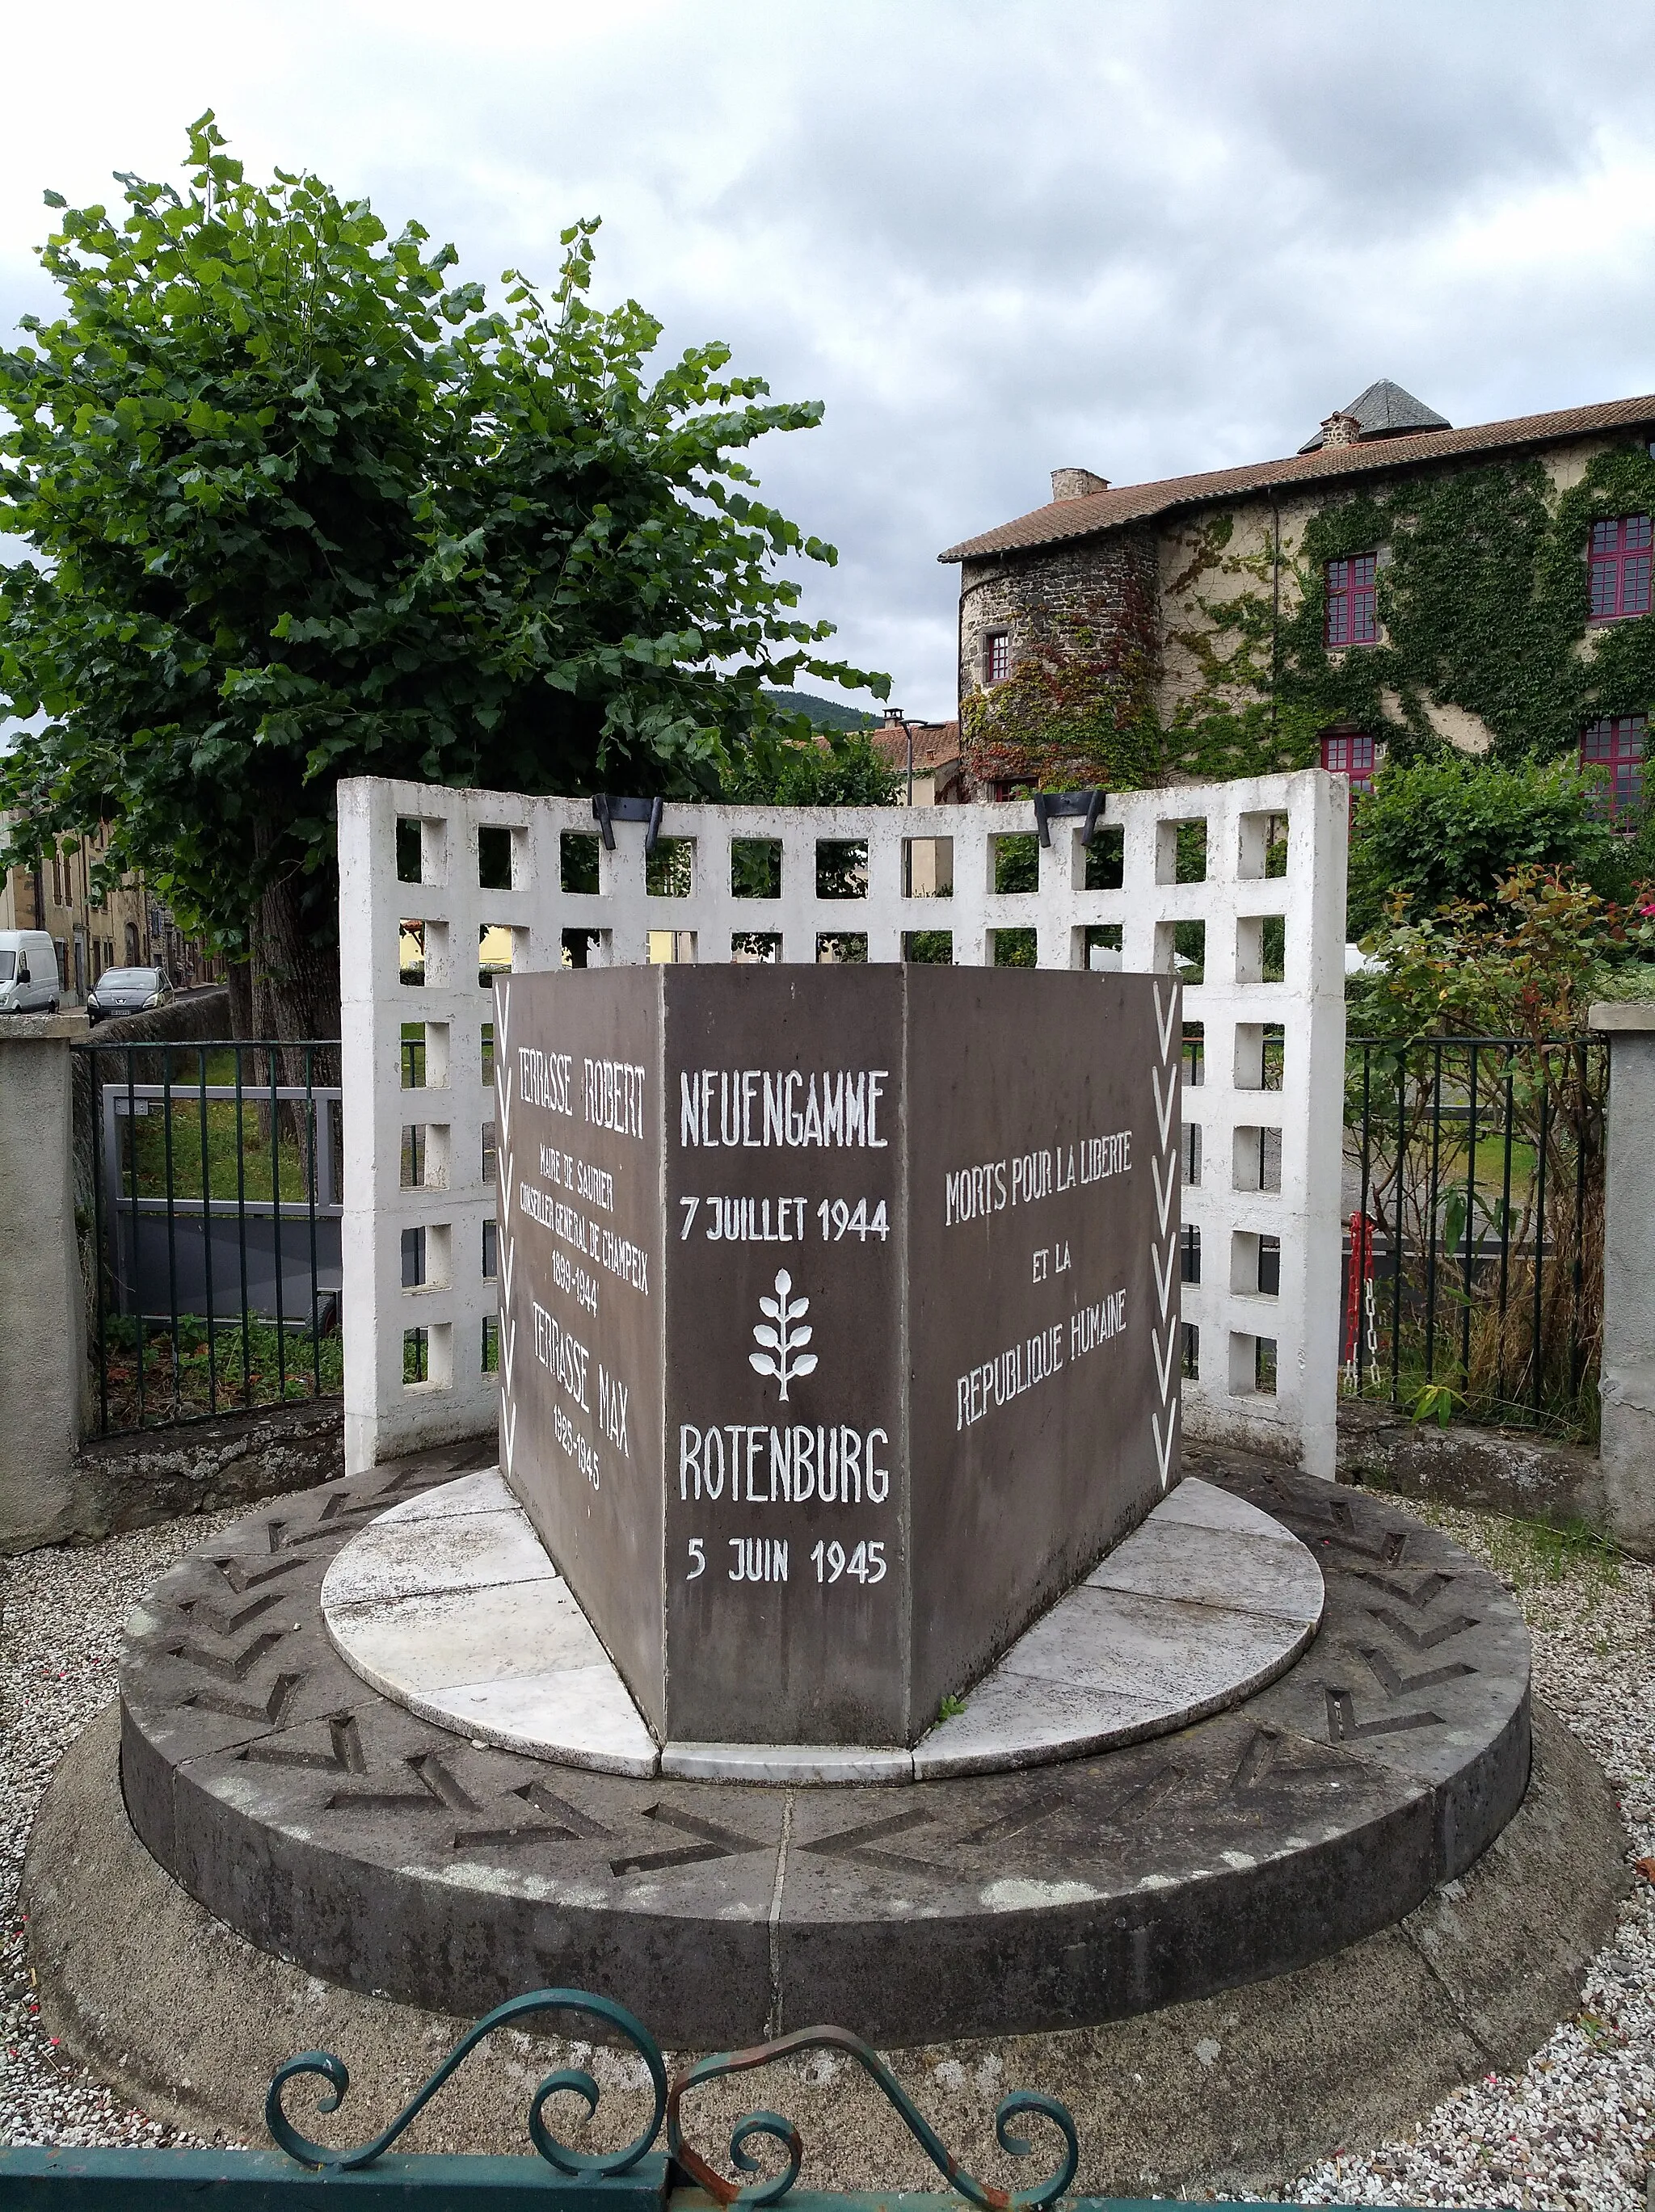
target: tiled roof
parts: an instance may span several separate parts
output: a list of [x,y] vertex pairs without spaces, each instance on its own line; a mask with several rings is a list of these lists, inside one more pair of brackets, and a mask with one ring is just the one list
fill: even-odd
[[[959,759],[961,751],[958,720],[931,723],[911,722],[914,747],[915,772],[928,774]],[[907,762],[907,739],[902,726],[886,725],[870,732],[872,745],[891,766],[905,770]]]
[[1245,465],[1133,486],[1048,504],[1010,522],[951,547],[937,557],[945,563],[1015,551],[1093,535],[1117,526],[1249,493],[1340,477],[1355,477],[1458,456],[1521,448],[1575,435],[1655,425],[1655,394],[1638,397],[1483,425],[1390,437]]

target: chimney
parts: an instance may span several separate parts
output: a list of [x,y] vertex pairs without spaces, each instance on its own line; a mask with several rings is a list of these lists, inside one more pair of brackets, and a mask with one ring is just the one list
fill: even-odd
[[1353,446],[1360,441],[1361,434],[1360,422],[1354,415],[1336,411],[1321,424],[1323,449],[1339,448]]
[[1109,480],[1083,467],[1070,466],[1053,469],[1050,473],[1052,501],[1056,501],[1087,496],[1109,489]]

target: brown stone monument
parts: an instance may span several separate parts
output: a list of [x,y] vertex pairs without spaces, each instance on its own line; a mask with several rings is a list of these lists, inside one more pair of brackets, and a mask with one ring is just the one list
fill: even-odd
[[929,966],[641,967],[520,976],[496,985],[503,1469],[653,1729],[662,1741],[909,1745],[1046,1608],[1141,1520],[1177,1478],[1179,994],[1172,978]]

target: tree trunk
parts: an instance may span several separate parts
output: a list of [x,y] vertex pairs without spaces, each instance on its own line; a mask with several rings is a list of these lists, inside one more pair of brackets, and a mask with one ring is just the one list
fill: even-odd
[[227,968],[227,981],[229,1000],[231,1036],[239,1041],[256,1036],[253,1020],[253,991],[252,962],[248,960],[231,962]]
[[308,885],[295,873],[277,878],[262,894],[253,921],[253,1011],[261,1035],[285,1042],[338,1038],[340,1031],[340,989],[338,947],[331,931],[325,934],[314,926],[314,910],[321,902],[315,885]]

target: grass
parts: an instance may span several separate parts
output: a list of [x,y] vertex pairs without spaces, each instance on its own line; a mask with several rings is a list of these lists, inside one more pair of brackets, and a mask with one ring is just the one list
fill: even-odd
[[[276,1115],[278,1139],[273,1176],[270,1143],[271,1115],[268,1090],[247,1081],[244,1067],[244,1093],[240,1109],[234,1098],[203,1100],[192,1087],[177,1084],[168,1099],[137,1099],[137,1117],[117,1116],[122,1195],[131,1195],[135,1172],[137,1196],[164,1199],[167,1193],[167,1136],[170,1103],[171,1188],[174,1199],[199,1199],[204,1195],[203,1112],[205,1116],[205,1174],[208,1194],[216,1200],[237,1199],[239,1159],[246,1200],[269,1203],[274,1181],[283,1203],[306,1203],[309,1194],[307,1155],[313,1135],[305,1128],[303,1101],[283,1102]],[[235,1054],[222,1052],[206,1055],[206,1082],[209,1086],[234,1085]],[[318,1203],[327,1204],[330,1194],[318,1191]]]
[[[220,1321],[210,1327],[204,1316],[180,1315],[175,1343],[170,1322],[149,1320],[141,1326],[133,1316],[110,1316],[105,1325],[108,1425],[112,1431],[162,1425],[180,1417],[336,1396],[343,1390],[343,1346],[337,1328],[313,1340],[308,1328],[278,1330],[271,1322],[254,1318]],[[142,1397],[139,1388],[140,1342],[142,1346]],[[94,1346],[94,1390],[97,1390]]]

